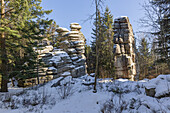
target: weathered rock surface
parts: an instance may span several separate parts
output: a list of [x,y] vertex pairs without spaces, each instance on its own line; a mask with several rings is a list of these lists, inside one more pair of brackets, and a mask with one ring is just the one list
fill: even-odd
[[[68,29],[60,27],[55,30],[58,32],[58,39],[60,43],[59,44],[59,49],[55,48],[52,47],[54,46],[48,45],[51,43],[47,41],[49,40],[45,40],[45,47],[35,48],[34,49],[39,55],[39,59],[41,59],[45,67],[39,67],[38,71],[39,73],[39,77],[40,83],[51,80],[52,79],[60,77],[68,77],[66,76],[79,77],[85,75],[86,75],[86,57],[84,56],[85,50],[85,42],[86,40],[84,36],[81,31],[80,32],[81,26],[77,23],[71,23],[70,25],[71,31],[68,30]],[[37,78],[33,78],[29,79],[20,81],[19,86],[30,86],[38,83]],[[44,44],[43,42],[42,46]]]
[[170,75],[159,75],[158,77],[151,80],[145,85],[145,92],[147,96],[158,97],[156,98],[166,97],[170,97]]
[[115,18],[114,25],[114,40],[113,40],[115,44],[114,47],[115,60],[114,64],[117,77],[129,78],[129,79],[133,80],[135,75],[136,75],[135,57],[134,48],[134,37],[132,27],[129,21],[128,17],[121,17],[116,19]]
[[61,28],[57,29],[57,31],[59,34],[60,39],[59,37],[60,40],[61,38],[60,42],[63,42],[59,44],[59,48],[63,50],[69,55],[70,59],[73,62],[71,62],[74,67],[70,72],[72,77],[78,77],[86,74],[86,62],[85,64],[86,59],[84,55],[85,51],[85,42],[86,40],[84,36],[81,31],[80,32],[81,26],[77,23],[71,23],[70,25],[71,31],[66,31],[68,32],[64,34],[66,35],[62,35],[64,31],[65,28],[63,28],[63,31]]

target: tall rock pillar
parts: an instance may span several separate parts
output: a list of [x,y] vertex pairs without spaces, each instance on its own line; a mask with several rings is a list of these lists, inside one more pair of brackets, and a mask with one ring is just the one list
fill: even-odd
[[135,44],[134,41],[134,37],[133,30],[128,17],[122,17],[115,19],[114,24],[114,48],[115,60],[114,64],[115,68],[115,73],[117,76],[118,77],[128,78],[133,81],[136,74],[135,54],[134,49]]
[[78,77],[86,74],[87,73],[86,70],[86,58],[84,54],[85,52],[85,42],[86,40],[82,32],[80,31],[81,27],[78,23],[71,23],[70,25],[71,31],[67,30],[69,29],[59,27],[57,30],[59,36],[58,39],[60,41],[59,46],[59,48],[63,50],[68,53],[69,56],[71,60],[74,67],[75,68],[71,70],[71,75],[74,77]]
[[[78,23],[71,23],[70,25],[71,31],[69,33],[68,37],[70,44],[70,48],[68,50],[68,55],[69,53],[71,60],[72,58],[73,64],[74,64],[76,68],[72,70],[72,76],[74,77],[78,77],[80,75],[85,75],[87,73],[86,70],[86,58],[84,54],[85,52],[85,42],[86,40],[82,32],[80,31],[81,27]],[[72,52],[73,51],[75,52]]]

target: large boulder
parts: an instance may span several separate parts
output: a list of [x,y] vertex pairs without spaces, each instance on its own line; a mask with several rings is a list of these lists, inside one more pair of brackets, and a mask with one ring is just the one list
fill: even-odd
[[157,97],[159,98],[168,96],[169,98],[170,96],[170,75],[159,75],[158,77],[151,80],[147,83],[146,82],[145,88],[145,92],[147,96]]

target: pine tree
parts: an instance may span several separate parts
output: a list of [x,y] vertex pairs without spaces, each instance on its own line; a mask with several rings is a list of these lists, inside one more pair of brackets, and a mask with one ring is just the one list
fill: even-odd
[[114,36],[113,29],[113,17],[110,12],[108,7],[107,6],[103,17],[103,25],[102,30],[103,28],[102,32],[103,36],[102,34],[101,47],[100,45],[101,51],[101,55],[100,59],[101,63],[100,62],[101,66],[100,65],[101,74],[103,71],[103,75],[102,73],[101,76],[106,77],[113,77],[114,71],[114,63],[113,59],[114,59],[113,53],[112,49],[113,51],[113,34]]
[[157,40],[156,42],[158,45],[158,47],[155,52],[159,54],[160,55],[160,59],[158,59],[158,62],[162,62],[163,64],[163,62],[168,64],[170,70],[170,60],[169,56],[170,50],[169,51],[170,47],[170,40],[169,36],[170,30],[169,32],[170,24],[169,25],[170,19],[169,6],[169,2],[165,0],[153,0],[151,3],[154,7],[158,8],[160,18],[159,16],[157,20],[158,21],[159,29],[157,32],[153,33],[153,34],[157,36]]
[[100,20],[99,15],[100,17],[99,12],[100,14],[99,10],[99,6],[102,1],[103,0],[95,0],[96,12],[95,11],[96,17],[95,21],[96,19],[96,24],[95,22],[96,26],[95,24],[96,32],[95,31],[96,35],[96,46],[95,44],[96,52],[96,60],[95,64],[96,62],[95,67],[95,80],[93,92],[96,93],[97,91],[96,87],[97,83],[97,78],[99,74],[99,38],[100,40],[99,36],[100,36],[98,31],[97,28],[98,30],[98,26],[100,30],[100,25],[98,23],[98,18],[100,23]]
[[138,64],[139,62],[140,71],[140,75],[141,75],[145,78],[148,73],[149,63],[149,56],[150,58],[149,46],[148,48],[149,44],[145,38],[142,38],[140,43],[139,50],[138,58],[139,56],[138,60],[139,58]]
[[56,32],[56,28],[59,27],[54,20],[49,27],[47,29],[47,37],[46,35],[47,39],[51,41],[53,46],[57,46],[56,45],[55,43],[57,42],[57,37],[55,33]]
[[22,76],[34,75],[33,70],[35,67],[36,62],[35,61],[36,57],[36,53],[33,51],[34,43],[35,40],[40,40],[44,37],[40,36],[42,35],[46,32],[45,30],[52,21],[40,19],[44,14],[48,14],[52,11],[43,11],[41,6],[40,8],[41,0],[16,0],[18,1],[13,0],[9,1],[10,0],[1,0],[1,24],[0,28],[1,36],[0,38],[1,42],[1,48],[0,53],[1,67],[0,72],[2,76],[1,85],[1,91],[5,92],[8,91],[7,84],[9,77],[11,77],[16,76],[20,78],[22,74]]
[[[102,26],[103,26],[102,23],[102,18],[100,12],[101,11],[98,11],[97,18],[98,19],[95,18],[94,24],[95,28],[91,30],[93,30],[93,31],[92,35],[94,36],[92,36],[93,40],[91,43],[92,54],[91,58],[92,56],[91,60],[92,58],[92,62],[93,64],[92,65],[94,66],[92,71],[95,72],[96,68],[96,57],[100,57],[100,43],[101,45],[100,41],[101,43],[102,33],[102,29],[103,31]],[[98,74],[96,75],[99,75],[99,71],[97,71]]]
[[[99,71],[98,76],[103,77],[113,77],[114,72],[113,59],[113,54],[112,50],[113,46],[113,16],[111,15],[109,10],[107,6],[105,12],[103,16],[102,17],[99,11],[98,14],[97,25],[98,41],[98,47],[99,55],[98,53],[99,58],[98,69]],[[91,45],[93,55],[96,56],[96,37],[97,37],[96,33],[96,29],[93,29],[93,36],[92,38],[94,39]],[[95,63],[93,65],[94,67],[95,65],[96,62],[94,62],[95,57],[93,57],[91,62]],[[96,20],[94,23],[95,26],[96,22]],[[92,68],[94,69],[96,68]]]
[[149,4],[145,4],[144,7],[144,8],[146,12],[146,18],[144,19],[142,24],[147,26],[152,27],[151,35],[152,34],[153,34],[156,40],[155,42],[157,47],[155,50],[155,52],[159,55],[158,62],[159,63],[167,63],[167,64],[170,70],[170,60],[169,56],[170,52],[170,40],[169,36],[170,32],[169,30],[170,24],[169,25],[170,20],[169,5],[169,1],[167,0],[152,0],[148,2],[150,3]]
[[[0,75],[2,76],[1,81],[2,86],[1,87],[1,91],[7,92],[7,87],[6,89],[7,85],[7,61],[6,59],[7,55],[6,51],[5,38],[5,31],[4,33],[5,29],[4,28],[1,32],[0,41],[1,46],[0,50],[1,48],[0,54],[1,60],[0,58],[1,62],[1,64],[0,68],[1,66]],[[1,0],[1,27],[5,27],[5,24],[3,23],[5,20],[5,1],[3,0]]]
[[87,72],[88,74],[93,73],[95,73],[91,71],[93,70],[90,68],[94,67],[92,61],[93,61],[92,56],[92,51],[90,46],[89,45],[85,45],[85,54],[86,58]]

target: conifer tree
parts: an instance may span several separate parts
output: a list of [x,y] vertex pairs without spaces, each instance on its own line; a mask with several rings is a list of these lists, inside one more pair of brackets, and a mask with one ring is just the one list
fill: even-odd
[[51,41],[53,46],[57,46],[56,45],[55,43],[57,42],[57,39],[55,38],[57,38],[55,33],[57,28],[58,27],[59,27],[54,20],[49,27],[47,29],[47,36],[46,34],[47,39]]
[[139,58],[137,59],[141,59],[139,61],[140,75],[141,75],[145,78],[148,73],[149,64],[149,60],[150,56],[149,47],[148,48],[149,44],[145,38],[142,38],[140,44],[139,48],[139,52],[138,56]]
[[86,60],[87,68],[87,72],[88,74],[93,73],[92,71],[92,67],[94,67],[92,61],[95,59],[92,59],[92,51],[90,46],[89,45],[85,45],[85,52]]
[[[101,56],[100,61],[101,61],[100,65],[101,64],[100,68],[101,74],[101,76],[106,77],[113,77],[114,71],[114,63],[113,59],[114,61],[113,50],[113,34],[114,36],[113,29],[113,17],[110,12],[108,7],[106,7],[106,9],[104,13],[103,20],[102,35],[103,33],[101,43]],[[103,71],[103,75],[102,73]]]
[[151,2],[154,7],[159,9],[159,16],[157,20],[155,20],[159,22],[158,23],[159,28],[156,33],[155,31],[153,34],[156,36],[156,40],[155,43],[157,43],[157,49],[156,47],[155,51],[159,56],[158,63],[167,63],[167,64],[170,70],[170,56],[169,58],[170,52],[170,40],[169,36],[170,32],[169,27],[170,29],[170,12],[169,5],[168,1],[164,0],[155,0]]
[[[96,56],[96,39],[97,35],[96,34],[96,30],[97,30],[98,36],[98,41],[99,61],[98,65],[99,71],[98,76],[103,77],[109,77],[113,76],[114,71],[113,60],[113,51],[112,53],[113,47],[113,17],[110,12],[108,8],[107,6],[103,16],[102,17],[99,11],[98,14],[97,25],[97,29],[95,29],[93,29],[93,36],[92,38],[94,39],[91,46],[93,55]],[[96,60],[92,60],[92,59],[96,59],[95,58],[96,57],[91,58],[93,64],[94,67],[95,65],[96,62],[93,62]],[[95,26],[96,22],[96,20],[94,23]],[[92,68],[94,69],[96,68]]]
[[1,0],[1,17],[0,22],[1,20],[0,33],[1,46],[0,53],[0,59],[1,63],[0,70],[0,74],[2,75],[1,90],[3,92],[7,92],[8,90],[7,86],[8,80],[10,76],[15,76],[22,77],[19,75],[33,75],[33,69],[35,66],[36,53],[33,51],[34,43],[35,40],[39,40],[43,38],[42,36],[45,32],[45,30],[52,21],[40,19],[44,14],[48,14],[52,11],[43,11],[41,5],[40,7],[41,1],[42,0],[9,0]]
[[[93,72],[95,72],[96,68],[96,56],[100,57],[100,51],[101,47],[100,46],[101,42],[100,44],[102,37],[102,29],[103,31],[102,26],[103,26],[102,23],[103,25],[102,18],[100,12],[101,11],[98,11],[97,20],[96,18],[94,24],[95,28],[91,30],[93,30],[93,31],[92,35],[94,36],[92,36],[93,40],[91,43],[92,55],[92,60],[93,58],[92,62],[94,67],[93,68]],[[99,71],[97,72],[98,74],[99,76]],[[98,52],[96,50],[97,48]]]
[[169,5],[169,0],[150,0],[148,4],[146,4],[143,6],[145,10],[146,17],[142,19],[141,23],[147,27],[152,27],[151,32],[151,34],[153,34],[156,40],[155,41],[157,48],[156,46],[155,53],[160,56],[159,57],[157,61],[159,63],[166,63],[168,66],[170,71],[170,56],[169,58],[170,50],[170,40],[169,36],[170,30],[169,32],[170,23],[169,25],[170,20]]

